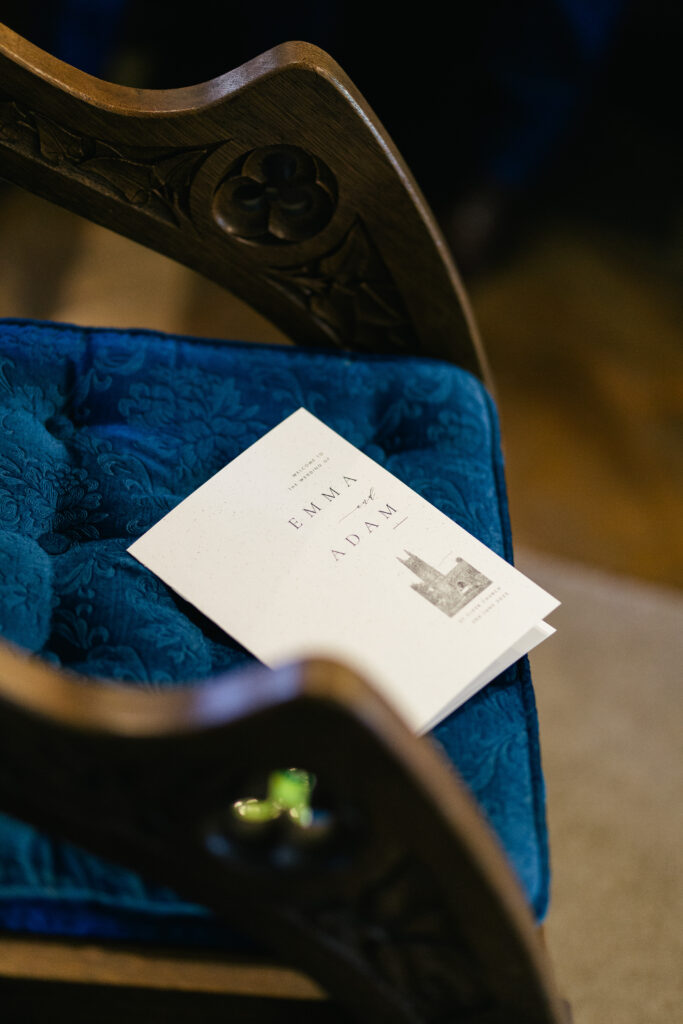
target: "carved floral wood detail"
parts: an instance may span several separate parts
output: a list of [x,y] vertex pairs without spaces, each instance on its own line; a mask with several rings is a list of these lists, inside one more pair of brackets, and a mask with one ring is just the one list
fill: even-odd
[[100,191],[106,192],[158,219],[178,227],[191,224],[189,197],[192,184],[205,159],[222,143],[180,149],[173,147],[116,146],[95,137],[70,131],[50,118],[19,103],[7,95],[0,94],[0,144],[26,154],[56,168],[65,167],[71,175],[80,178]]
[[414,332],[409,317],[389,271],[361,219],[357,217],[340,242],[320,256],[306,262],[288,267],[270,267],[266,278],[299,305],[304,307],[333,343],[343,348],[374,352],[401,352],[416,348]]
[[[50,118],[0,92],[0,144],[65,173],[137,209],[156,220],[178,228],[194,230],[190,209],[190,193],[195,179],[209,156],[229,139],[202,146],[179,148],[114,145],[92,136],[71,131]],[[415,331],[390,273],[361,218],[356,218],[341,240],[317,257],[287,266],[269,266],[260,276],[307,313],[331,342],[339,347],[371,352],[403,352],[416,349]],[[328,223],[337,205],[336,182],[325,164],[296,147],[276,146],[253,150],[215,190],[213,216],[235,239],[262,244],[265,252],[275,244],[290,244],[313,237]],[[264,178],[258,194],[241,194],[254,176]],[[293,168],[294,187],[286,174]]]
[[484,1023],[495,1010],[483,971],[466,940],[459,932],[427,867],[409,853],[396,856],[392,864],[375,879],[365,879],[354,898],[326,905],[308,916],[312,923],[338,942],[362,964],[367,972],[376,976],[414,1010],[416,1020],[437,1024],[456,1019]]

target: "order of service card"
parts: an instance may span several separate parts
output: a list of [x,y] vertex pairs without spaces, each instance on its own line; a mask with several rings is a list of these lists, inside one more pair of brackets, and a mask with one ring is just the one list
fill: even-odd
[[559,603],[407,486],[304,409],[299,409],[271,430],[189,496],[129,548],[130,553],[269,667],[308,656],[333,657],[361,671],[417,732],[429,728],[553,630],[542,621]]

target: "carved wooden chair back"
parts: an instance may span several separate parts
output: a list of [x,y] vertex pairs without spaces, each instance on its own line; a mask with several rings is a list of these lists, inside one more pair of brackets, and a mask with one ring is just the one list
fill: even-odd
[[463,289],[442,238],[412,176],[365,101],[334,61],[318,48],[304,43],[286,43],[209,83],[167,91],[129,89],[102,82],[52,58],[6,28],[0,26],[0,140],[3,176],[76,212],[186,264],[235,293],[275,323],[298,344],[334,346],[377,352],[414,352],[448,359],[481,374],[483,355]]
[[[503,857],[459,781],[428,743],[411,736],[378,697],[353,673],[326,662],[310,662],[273,672],[257,668],[200,688],[148,694],[71,677],[4,645],[0,646],[0,808],[153,876],[219,912],[316,981],[360,1018],[377,1022],[492,1021],[557,1022],[563,1017],[537,932]],[[201,271],[237,293],[301,343],[443,356],[483,375],[483,357],[456,272],[417,186],[371,111],[332,59],[311,45],[285,44],[209,84],[166,92],[144,92],[108,85],[67,67],[0,26],[0,170],[3,176]],[[311,981],[273,966],[273,955],[213,958],[208,984],[195,958],[187,976],[160,954],[136,954],[136,968],[119,953],[100,974],[72,943],[60,961],[58,943],[42,963],[62,964],[53,973],[34,964],[37,945],[4,938],[1,992],[9,983],[12,963],[24,978],[75,982],[72,965],[100,983],[145,987],[156,969],[168,985],[222,993],[218,1014],[230,1004],[252,1020],[244,1000],[270,983],[274,1006],[309,1019],[343,1019]],[[304,766],[320,779],[321,825],[313,842],[281,824],[262,841],[241,834],[228,810],[257,777],[291,764]],[[98,1019],[110,1019],[101,1000]]]

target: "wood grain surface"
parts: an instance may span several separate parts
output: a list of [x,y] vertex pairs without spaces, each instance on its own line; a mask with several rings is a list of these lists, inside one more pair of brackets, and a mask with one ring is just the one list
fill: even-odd
[[296,342],[378,351],[413,351],[454,360],[482,375],[485,362],[470,310],[445,244],[412,176],[369,107],[334,61],[317,48],[303,43],[287,43],[204,85],[174,90],[139,90],[105,83],[72,69],[0,25],[0,165],[4,177],[180,261],[225,286],[277,324]]

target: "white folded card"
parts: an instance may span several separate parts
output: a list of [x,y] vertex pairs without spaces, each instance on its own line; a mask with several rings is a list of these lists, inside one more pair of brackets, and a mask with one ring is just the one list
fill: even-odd
[[329,656],[356,668],[370,680],[416,732],[428,729],[554,630],[541,620],[559,603],[399,480],[304,409],[299,409],[243,452],[174,509],[127,550],[269,667],[308,656]]

